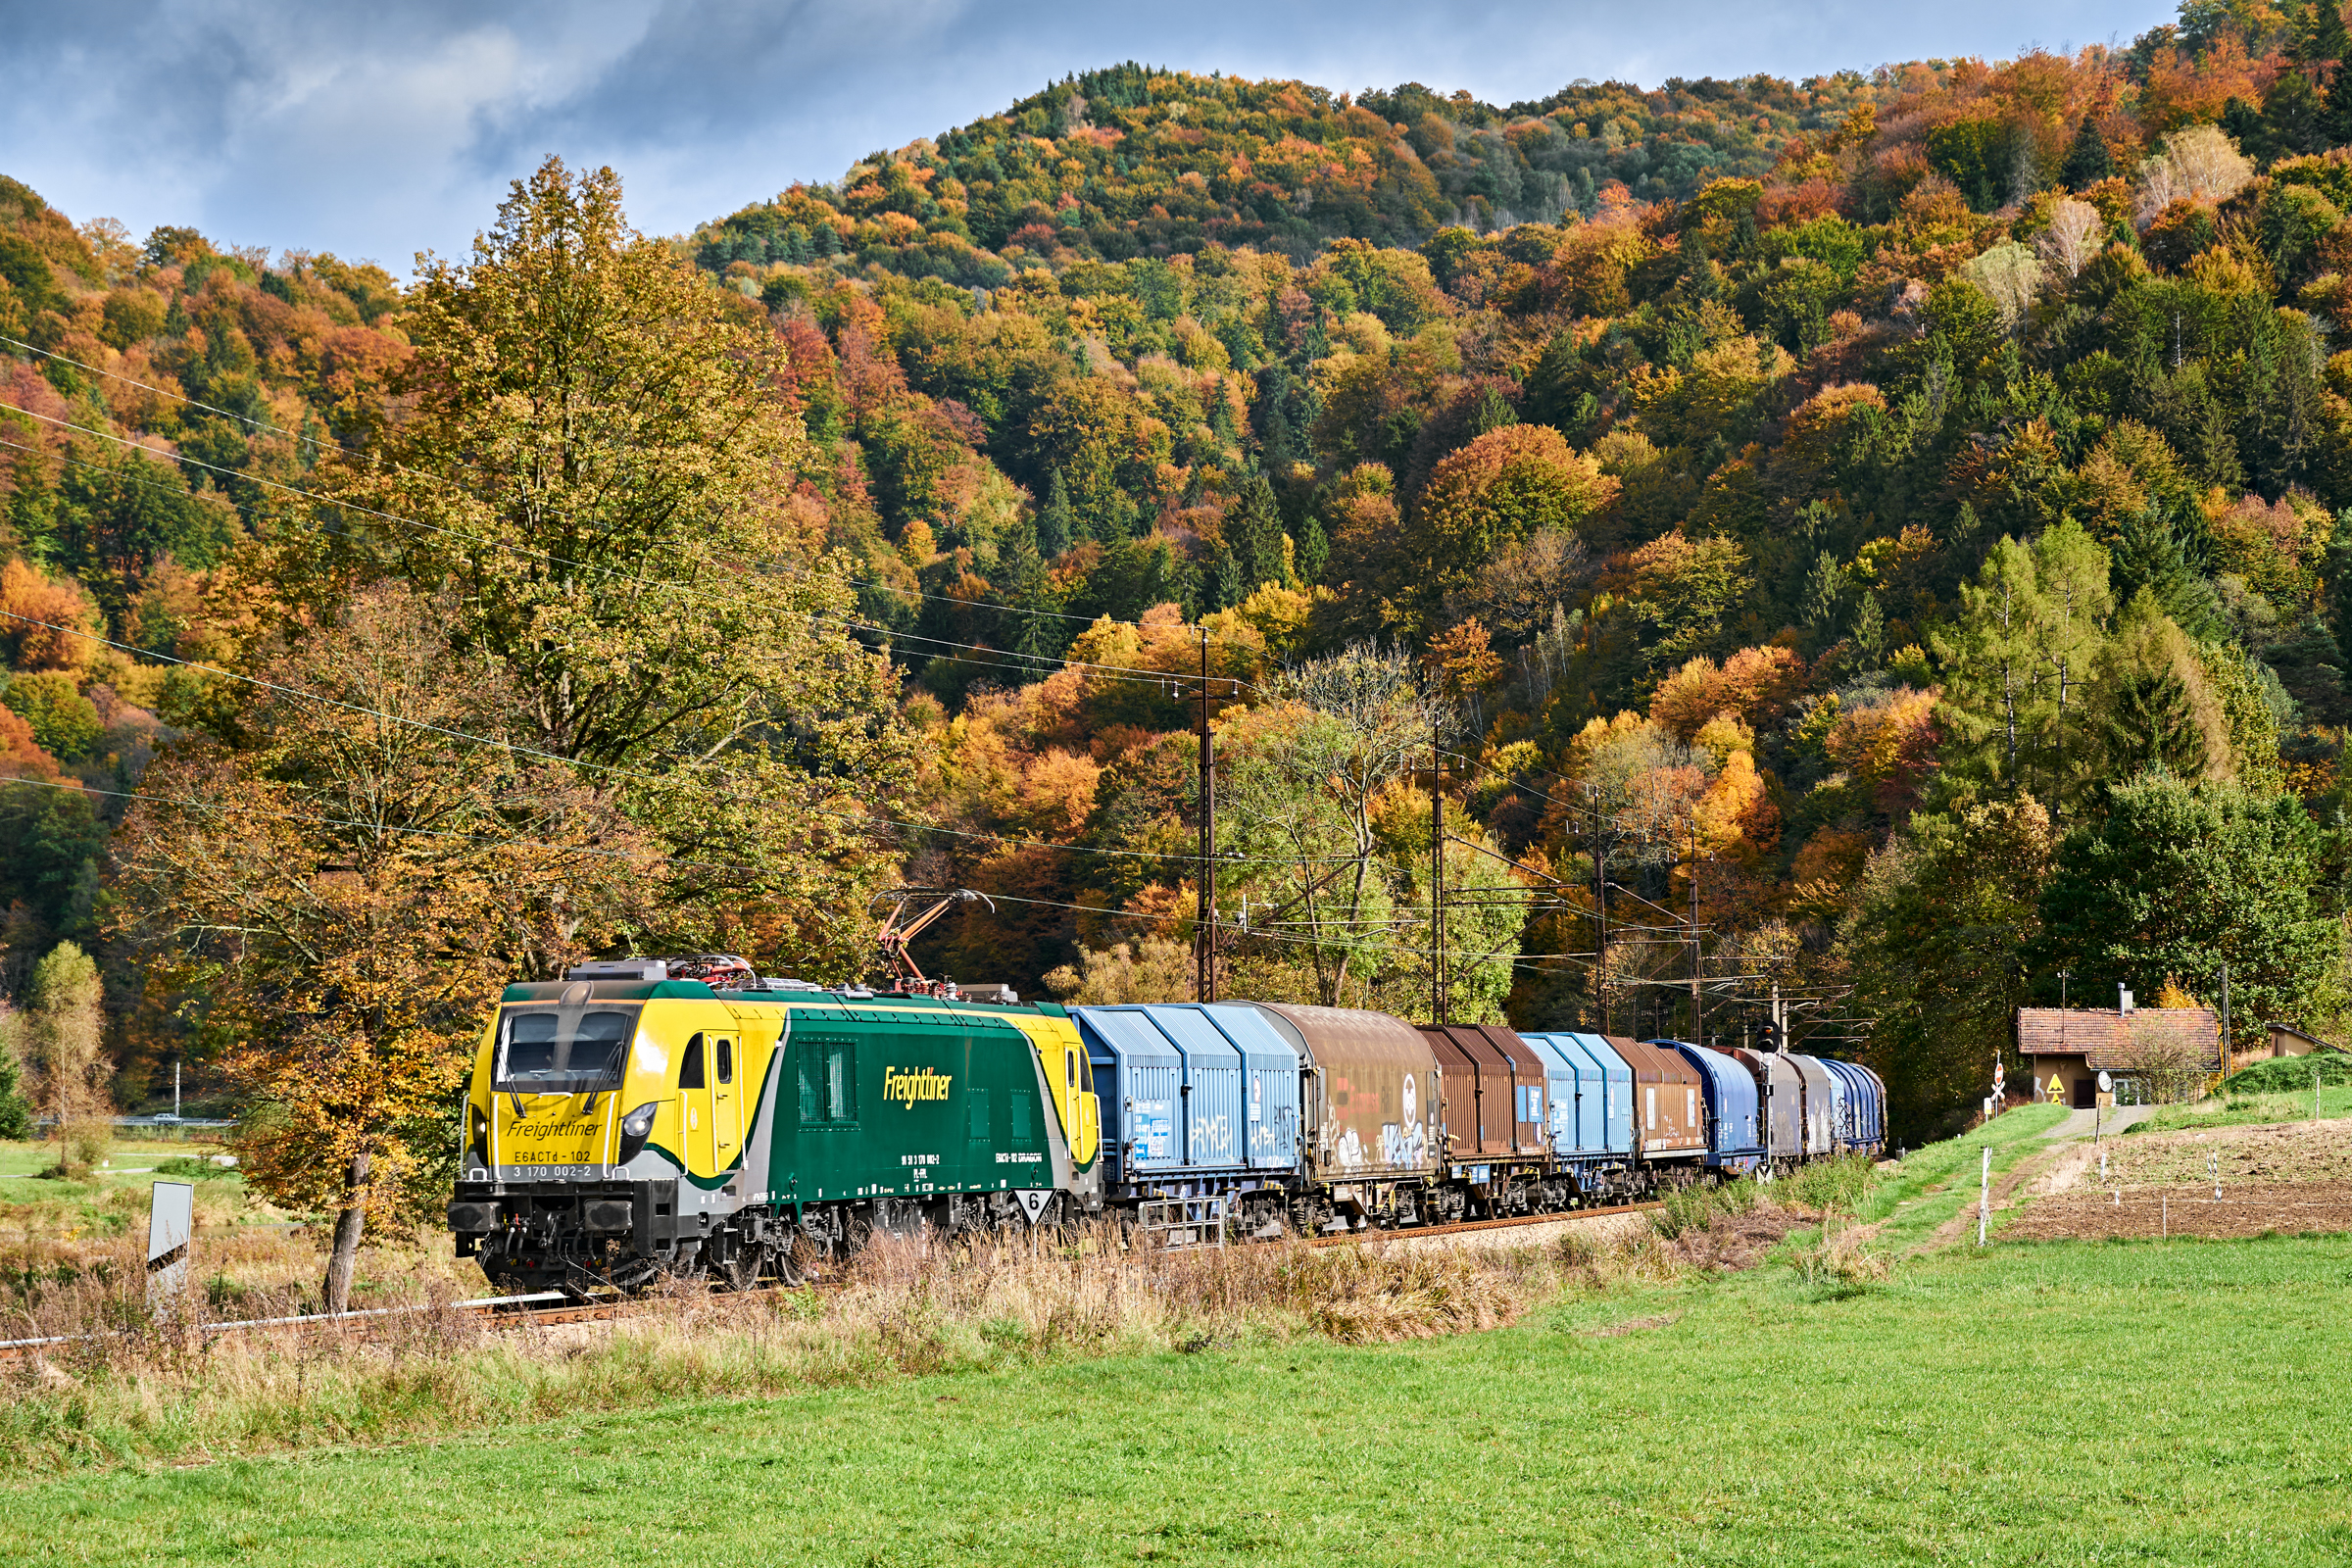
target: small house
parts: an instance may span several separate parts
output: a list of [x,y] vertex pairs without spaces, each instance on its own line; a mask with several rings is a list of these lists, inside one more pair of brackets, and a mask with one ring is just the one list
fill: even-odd
[[2266,1024],[2273,1058],[2308,1055],[2317,1051],[2342,1052],[2344,1048],[2288,1024],[2273,1021]]
[[[2209,1008],[2018,1008],[2016,1023],[2018,1048],[2033,1078],[2033,1099],[2085,1108],[2149,1102],[2161,1096],[2161,1079],[2185,1073],[2208,1074],[2220,1070],[2218,1016]],[[2108,1072],[2114,1090],[2101,1095],[2096,1081],[2100,1072]]]

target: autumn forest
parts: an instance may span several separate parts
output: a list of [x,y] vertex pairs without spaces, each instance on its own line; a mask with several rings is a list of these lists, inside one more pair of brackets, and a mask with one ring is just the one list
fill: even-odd
[[983,892],[915,946],[928,972],[1072,1000],[1183,998],[1197,985],[1201,727],[1213,737],[1219,992],[1551,1026],[1740,1040],[1782,1007],[1794,1040],[1878,1066],[1914,1140],[1975,1110],[2021,1003],[2212,1002],[2228,964],[2236,1033],[2351,1026],[2352,831],[2344,816],[2352,561],[2352,41],[2332,5],[2199,0],[2125,47],[1912,63],[1817,78],[1578,84],[1508,107],[1415,85],[1361,93],[1125,66],[1072,76],[1008,108],[665,238],[630,226],[621,171],[527,172],[467,255],[388,267],[69,214],[0,177],[0,1124],[155,1105],[176,1061],[199,1101],[240,1112],[253,1178],[287,1202],[331,1206],[355,1152],[377,1162],[370,1206],[395,1215],[444,1185],[450,1096],[495,987],[598,955],[721,951],[825,984],[875,978],[875,897],[907,884]]

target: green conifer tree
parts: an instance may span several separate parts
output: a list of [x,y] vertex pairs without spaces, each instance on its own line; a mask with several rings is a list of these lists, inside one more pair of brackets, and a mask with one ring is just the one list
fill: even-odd
[[2070,189],[2081,191],[2101,180],[2112,176],[2115,172],[2112,154],[2097,127],[2095,116],[2086,115],[2080,124],[2061,169],[2061,182]]
[[[1241,603],[1265,582],[1281,582],[1286,576],[1283,546],[1284,529],[1272,484],[1261,474],[1246,481],[1222,523],[1225,545],[1230,550],[1241,588],[1240,597],[1227,600],[1228,605]],[[1224,581],[1222,564],[1218,566],[1220,586]]]
[[2302,156],[2321,151],[2333,139],[2327,131],[2327,105],[2304,71],[2292,69],[2282,71],[2264,96],[2262,114],[2252,136],[2237,134],[2225,118],[2224,130],[2237,136],[2241,151],[2264,165],[2279,158]]
[[2345,62],[2352,57],[2352,38],[2334,0],[2317,0],[2311,8],[2310,47],[2313,65],[2326,74],[2326,88],[2319,101],[2315,128],[2326,145],[2352,144],[2352,74],[2345,71]]
[[2192,637],[2207,638],[2219,635],[2223,625],[2218,596],[2191,557],[2192,548],[2173,521],[2153,507],[2124,518],[2112,556],[2116,597],[2125,600],[2143,589],[2152,594],[2159,609]]
[[2308,10],[2304,31],[2299,39],[2296,54],[2301,64],[2329,71],[2352,53],[2352,33],[2348,33],[2340,10],[2333,0],[2315,0]]
[[1049,562],[1057,558],[1075,543],[1079,531],[1066,481],[1061,468],[1057,467],[1052,471],[1046,506],[1039,512],[1036,522],[1036,543],[1039,554]]
[[2221,129],[2236,144],[2240,151],[2259,165],[2271,162],[2270,131],[2261,109],[2234,95],[2228,100],[2220,121]]

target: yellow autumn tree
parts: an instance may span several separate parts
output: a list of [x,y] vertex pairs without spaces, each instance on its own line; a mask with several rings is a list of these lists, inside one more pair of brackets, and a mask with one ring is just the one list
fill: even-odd
[[1433,609],[1446,591],[1464,588],[1496,552],[1542,530],[1564,530],[1606,506],[1617,494],[1620,480],[1602,473],[1592,457],[1572,450],[1558,430],[1540,425],[1507,425],[1485,433],[1437,464],[1408,519],[1404,537],[1410,578],[1426,604]]
[[323,1298],[328,1311],[343,1310],[364,1227],[424,1212],[444,1195],[455,1139],[449,1109],[488,1009],[507,979],[550,976],[643,914],[639,900],[662,863],[612,797],[580,785],[570,770],[509,748],[530,733],[522,698],[493,660],[449,649],[450,604],[385,584],[364,591],[339,614],[300,629],[261,669],[237,727],[245,746],[199,742],[157,762],[118,841],[126,933],[146,950],[151,969],[203,1003],[208,1031],[225,1042],[222,1063],[252,1103],[239,1139],[249,1180],[277,1203],[336,1216]]

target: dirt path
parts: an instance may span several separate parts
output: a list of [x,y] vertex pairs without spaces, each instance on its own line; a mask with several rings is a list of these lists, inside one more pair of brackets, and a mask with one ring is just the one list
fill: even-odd
[[2077,1110],[2041,1137],[2047,1142],[2114,1135],[2153,1113],[2154,1106],[2111,1107],[2103,1111]]
[[[2057,1165],[2078,1155],[2077,1148],[2064,1145],[2036,1152],[2006,1171],[1995,1172],[1992,1177],[1990,1209],[1997,1214],[2021,1189]],[[1967,1236],[1976,1224],[1978,1205],[1964,1202],[1962,1208],[1939,1226],[1927,1242],[1921,1244],[1914,1251],[1935,1250],[1957,1244]]]

